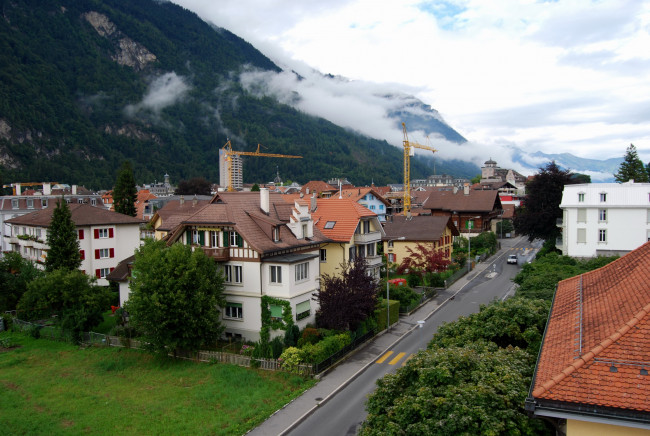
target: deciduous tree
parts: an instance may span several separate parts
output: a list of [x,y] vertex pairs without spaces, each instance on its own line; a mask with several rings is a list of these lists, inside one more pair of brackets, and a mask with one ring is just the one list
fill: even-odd
[[113,191],[113,199],[114,209],[116,212],[131,216],[136,216],[136,209],[135,204],[137,197],[137,190],[132,166],[129,161],[124,161],[118,175],[114,190]]
[[207,344],[213,344],[220,336],[222,329],[219,319],[219,307],[225,306],[223,276],[217,269],[216,264],[200,250],[192,251],[191,247],[178,243],[166,248],[164,241],[149,240],[136,251],[132,270],[131,293],[124,307],[130,316],[130,321],[135,328],[142,333],[152,349],[165,354],[169,351],[185,350],[194,351]]
[[620,183],[628,182],[628,181],[633,180],[638,183],[647,182],[649,181],[649,176],[647,171],[638,155],[636,148],[632,143],[626,150],[626,153],[624,157],[624,161],[620,164],[618,171],[614,175],[615,180]]
[[59,269],[75,270],[81,265],[81,260],[79,244],[77,237],[76,227],[71,217],[70,209],[65,200],[61,197],[53,211],[52,218],[47,235],[47,244],[49,247],[45,263],[46,271],[50,272]]
[[27,288],[28,283],[42,275],[42,272],[30,261],[24,258],[18,252],[8,252],[0,261],[0,313],[9,310],[15,310],[19,301]]
[[376,307],[376,297],[379,284],[366,273],[366,260],[361,257],[356,257],[353,262],[341,263],[341,275],[333,275],[323,274],[321,281],[321,290],[315,296],[321,306],[316,314],[317,324],[322,327],[339,330],[355,330],[360,323],[373,313]]
[[409,255],[404,257],[397,270],[398,274],[402,274],[407,270],[416,272],[423,277],[428,273],[435,273],[444,271],[451,262],[445,256],[443,250],[435,247],[433,243],[427,244],[421,243],[417,243],[414,250],[407,245],[406,249]]
[[196,177],[189,180],[184,180],[180,181],[177,188],[175,192],[176,195],[211,195],[211,190],[212,188],[210,182],[204,178],[200,177]]
[[561,202],[564,186],[576,183],[569,170],[562,170],[552,161],[540,170],[526,185],[526,198],[520,207],[516,208],[513,224],[517,233],[527,236],[530,242],[538,238],[543,240],[556,239],[560,234],[560,230],[557,226],[557,219],[562,218],[562,211],[559,206]]

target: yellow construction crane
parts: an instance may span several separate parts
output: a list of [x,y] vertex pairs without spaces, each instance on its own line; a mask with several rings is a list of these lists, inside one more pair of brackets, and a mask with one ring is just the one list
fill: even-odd
[[404,215],[410,214],[411,206],[410,181],[410,157],[414,155],[414,148],[429,150],[433,152],[437,151],[435,148],[428,146],[412,142],[409,142],[405,123],[402,123],[403,130],[404,164],[404,190],[403,211]]
[[291,158],[302,158],[302,156],[280,154],[268,153],[264,153],[260,152],[261,144],[258,143],[256,152],[236,151],[232,149],[232,145],[229,139],[224,146],[223,149],[225,153],[226,157],[227,164],[228,184],[227,191],[234,191],[233,184],[232,159],[234,155],[238,155],[266,157]]

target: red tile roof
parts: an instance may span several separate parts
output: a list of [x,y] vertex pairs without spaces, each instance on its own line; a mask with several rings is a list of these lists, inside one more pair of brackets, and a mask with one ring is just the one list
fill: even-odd
[[405,241],[438,241],[448,226],[451,230],[453,235],[457,237],[460,233],[449,216],[413,216],[409,218],[400,215],[396,215],[390,217],[384,225],[384,229],[386,234],[386,238],[391,239],[401,237],[405,237]]
[[336,192],[338,189],[338,187],[333,186],[323,181],[310,181],[301,187],[301,193],[306,195],[310,195],[315,191],[319,197],[322,192]]
[[[76,226],[81,226],[121,224],[138,224],[146,222],[140,219],[108,210],[102,207],[97,207],[86,204],[69,204],[72,220]],[[5,221],[8,223],[18,225],[25,225],[39,227],[49,227],[55,207],[49,207],[47,208],[30,213]]]
[[[361,218],[364,217],[376,217],[377,215],[350,198],[344,198],[340,199],[338,197],[326,199],[317,199],[317,210],[310,212],[315,222],[315,226],[328,238],[340,242],[349,242],[352,238]],[[334,228],[329,229],[325,228],[326,222],[335,222]]]
[[[603,407],[638,411],[646,413],[650,412],[650,376],[641,374],[643,369],[650,370],[650,242],[597,270],[562,281],[558,285],[535,376],[532,395],[539,402],[549,401],[572,405],[586,405],[593,408]],[[614,373],[610,369],[612,365],[617,369]]]
[[166,203],[161,209],[157,210],[151,220],[152,222],[158,217],[161,221],[161,225],[155,229],[157,230],[162,231],[170,231],[179,225],[183,220],[192,215],[209,203],[209,200],[197,200],[196,203],[192,200],[187,200],[183,199],[183,201],[179,200],[172,200]]
[[452,191],[432,191],[423,206],[425,209],[451,211],[464,212],[491,212],[496,206],[500,207],[501,205],[498,195],[498,191],[494,190],[470,190],[466,195],[462,189],[455,193]]

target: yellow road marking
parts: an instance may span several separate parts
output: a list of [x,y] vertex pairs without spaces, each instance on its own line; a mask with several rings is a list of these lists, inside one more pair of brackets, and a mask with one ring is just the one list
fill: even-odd
[[376,363],[382,363],[389,357],[393,354],[393,351],[388,351],[386,354],[376,361]]
[[389,365],[394,365],[406,355],[406,353],[404,352],[400,352],[402,353],[397,354],[395,358],[392,359],[389,363]]

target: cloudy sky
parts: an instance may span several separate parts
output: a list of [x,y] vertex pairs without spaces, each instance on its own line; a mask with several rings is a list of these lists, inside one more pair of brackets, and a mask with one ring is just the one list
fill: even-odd
[[[413,95],[438,110],[444,119],[482,153],[475,158],[480,161],[493,157],[501,164],[498,150],[519,149],[552,153],[569,152],[581,157],[599,159],[623,156],[628,145],[634,142],[644,163],[650,160],[650,0],[497,0],[397,1],[375,0],[173,0],[201,17],[244,38],[284,68],[293,69],[309,79],[300,85],[287,73],[273,78],[248,75],[248,80],[265,80],[264,93],[295,87],[330,118],[366,133],[382,131],[382,126],[358,115],[372,110],[377,91],[384,88]],[[347,79],[322,87],[314,77],[313,70]],[[389,140],[399,145],[400,133],[397,129]],[[319,112],[315,107],[300,107],[307,112]]]

